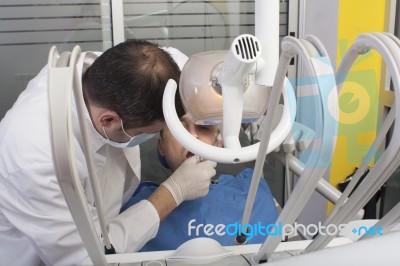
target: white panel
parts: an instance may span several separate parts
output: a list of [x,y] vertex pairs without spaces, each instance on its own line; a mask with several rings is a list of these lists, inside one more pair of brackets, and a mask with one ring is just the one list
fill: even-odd
[[168,11],[168,7],[169,5],[165,2],[167,1],[160,1],[156,3],[150,3],[152,2],[147,3],[143,2],[139,3],[130,3],[130,4],[125,1],[124,2],[124,14],[125,16],[129,16],[134,15],[132,16],[141,15],[147,15],[157,13],[164,11]]
[[[187,39],[200,37],[205,34],[210,37],[206,38],[217,38],[221,37],[225,38],[227,35],[226,27],[222,26],[217,26],[207,29],[207,32],[204,32],[204,27],[198,27],[192,26],[194,27],[168,27],[144,28],[140,27],[136,28],[127,28],[126,30],[129,36],[141,36],[141,38],[152,39],[174,39],[178,38]],[[162,31],[168,31],[169,35],[167,37],[167,33],[163,34]]]
[[196,25],[200,25],[204,27],[204,21],[206,20],[210,22],[209,26],[220,25],[227,25],[222,15],[215,14],[211,14],[206,17],[202,14],[195,14],[189,15],[167,15],[146,17],[140,16],[126,16],[125,21],[126,26],[141,26],[152,25],[179,26],[183,25],[185,26]]
[[85,5],[88,4],[96,4],[99,2],[96,0],[83,0],[85,1],[79,0],[34,0],[36,1],[30,0],[1,0],[1,2],[0,7],[5,6],[30,5],[28,6],[37,5],[45,5],[43,4],[50,5],[60,5],[79,4]]
[[2,41],[2,44],[26,44],[55,43],[78,42],[85,42],[92,41],[101,42],[102,40],[101,31],[97,30],[87,30],[83,31],[70,31],[62,32],[64,31],[48,32],[40,32],[6,33],[2,33],[2,39],[4,36],[4,41]]
[[[6,7],[0,7],[0,16],[2,20],[9,19],[14,19],[12,20],[23,18],[39,19],[46,18],[64,18],[71,17],[73,18],[77,16],[91,17],[95,16],[100,17],[100,12],[98,6],[90,5],[85,6],[81,5],[73,5],[59,6],[61,5],[51,6],[44,5],[42,6],[22,6],[14,7],[16,6]],[[82,8],[85,8],[85,14],[81,15],[82,11]]]
[[100,17],[96,18],[64,18],[30,19],[6,20],[2,20],[0,24],[0,33],[7,32],[13,32],[36,31],[61,30],[82,29],[101,29]]

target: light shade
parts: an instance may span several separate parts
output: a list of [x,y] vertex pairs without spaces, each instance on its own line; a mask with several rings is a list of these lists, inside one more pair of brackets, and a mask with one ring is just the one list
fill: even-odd
[[[223,118],[223,113],[222,90],[214,83],[217,76],[221,71],[228,51],[210,51],[196,54],[190,57],[186,63],[182,71],[179,87],[180,95],[185,109],[188,115],[195,124],[203,124],[208,125],[221,123]],[[270,90],[264,86],[255,85],[254,75],[249,75],[249,78],[243,82],[243,105],[242,123],[248,123],[256,121],[260,116],[264,114],[267,108]]]

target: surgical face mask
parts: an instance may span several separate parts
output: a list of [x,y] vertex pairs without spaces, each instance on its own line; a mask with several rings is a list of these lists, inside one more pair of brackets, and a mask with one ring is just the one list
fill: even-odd
[[142,143],[152,138],[155,134],[150,134],[144,133],[134,136],[133,137],[126,133],[126,132],[124,129],[122,120],[121,119],[121,124],[122,130],[126,136],[127,136],[131,139],[129,141],[122,143],[115,142],[110,140],[106,132],[104,127],[103,126],[103,131],[107,139],[109,144],[117,148],[126,148],[133,147]]

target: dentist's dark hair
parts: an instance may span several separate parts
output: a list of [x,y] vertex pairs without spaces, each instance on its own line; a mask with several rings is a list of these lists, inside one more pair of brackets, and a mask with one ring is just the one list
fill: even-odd
[[[130,40],[119,44],[109,49],[97,58],[91,66],[86,71],[83,76],[82,83],[84,93],[86,101],[97,106],[107,108],[116,112],[123,119],[125,129],[147,126],[156,121],[164,121],[162,106],[162,101],[165,85],[169,79],[174,79],[179,85],[180,71],[178,66],[171,56],[157,45],[148,41],[140,40]],[[180,118],[184,114],[184,110],[178,92],[175,98],[177,112]]]

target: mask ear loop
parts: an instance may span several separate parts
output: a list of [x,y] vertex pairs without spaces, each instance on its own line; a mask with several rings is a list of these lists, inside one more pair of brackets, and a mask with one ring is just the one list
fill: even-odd
[[103,131],[104,134],[108,141],[110,141],[110,140],[106,132],[104,127],[102,127]]
[[123,120],[121,118],[121,126],[122,130],[126,136],[127,136],[131,139],[135,138],[131,136],[125,131],[123,124]]
[[[124,134],[130,138],[131,140],[135,137],[130,136],[124,129],[123,122],[121,118],[121,128]],[[103,131],[104,134],[108,141],[111,141],[106,132],[104,127],[102,127]]]

